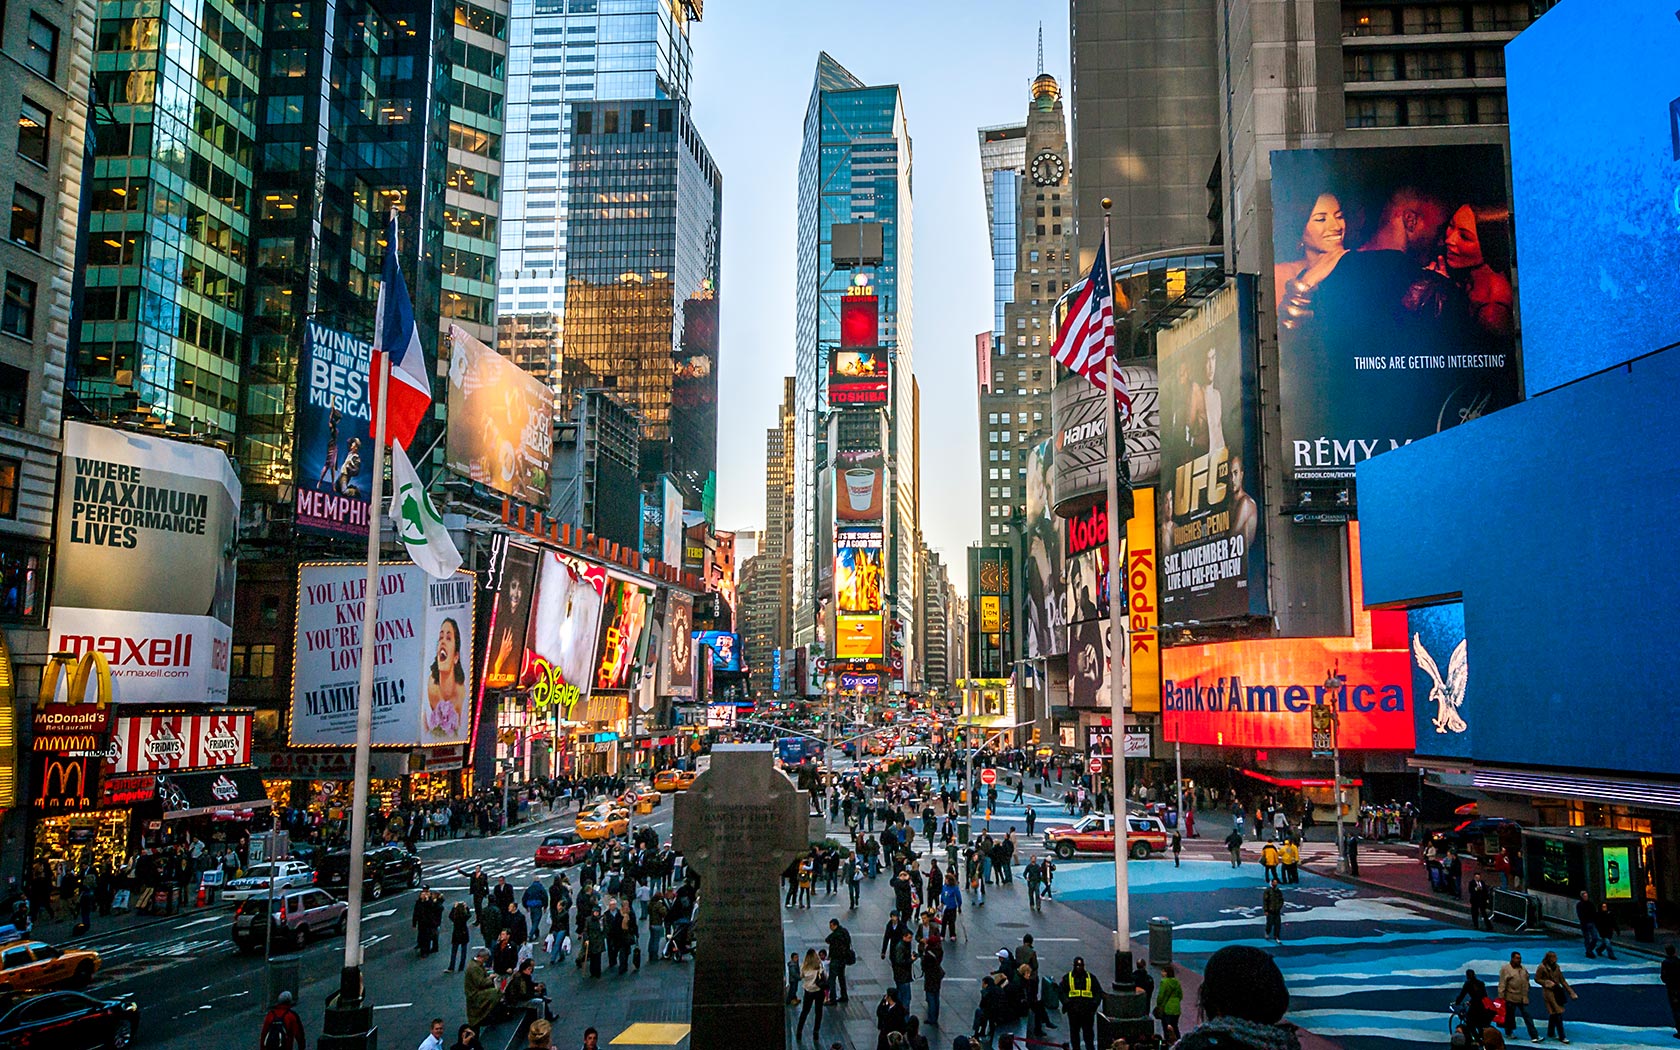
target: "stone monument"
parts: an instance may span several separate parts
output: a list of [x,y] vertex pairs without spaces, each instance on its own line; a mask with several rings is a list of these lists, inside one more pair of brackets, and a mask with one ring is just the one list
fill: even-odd
[[675,799],[674,844],[701,879],[695,931],[697,940],[693,983],[690,1045],[697,1048],[737,1046],[763,1050],[786,1047],[785,990],[780,874],[793,859],[808,848],[809,799],[775,768],[769,744],[726,744],[713,746],[710,768]]

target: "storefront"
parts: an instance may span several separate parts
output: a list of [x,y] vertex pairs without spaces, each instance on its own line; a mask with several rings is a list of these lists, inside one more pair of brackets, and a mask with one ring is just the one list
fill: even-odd
[[628,735],[629,699],[627,693],[597,692],[581,700],[573,707],[572,716],[567,725],[572,774],[576,776],[617,775],[629,761],[621,761],[621,744]]
[[108,864],[114,871],[123,868],[133,856],[133,816],[129,808],[111,807],[65,815],[36,818],[33,822],[34,843],[33,860],[47,862],[56,877],[68,863],[78,869],[90,864],[97,868]]

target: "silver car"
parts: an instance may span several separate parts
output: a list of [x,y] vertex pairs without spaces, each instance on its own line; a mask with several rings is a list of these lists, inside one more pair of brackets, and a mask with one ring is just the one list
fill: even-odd
[[[275,944],[303,948],[313,936],[344,932],[348,905],[325,891],[311,888],[291,891],[276,897],[270,919],[273,925]],[[232,937],[238,947],[245,950],[258,950],[264,945],[267,934],[261,919],[268,904],[267,899],[252,899],[242,903],[235,914]]]
[[243,876],[227,882],[220,893],[224,900],[234,903],[250,899],[267,898],[270,893],[270,882],[273,881],[273,892],[277,897],[287,890],[312,885],[313,876],[310,867],[301,861],[281,861],[254,865]]

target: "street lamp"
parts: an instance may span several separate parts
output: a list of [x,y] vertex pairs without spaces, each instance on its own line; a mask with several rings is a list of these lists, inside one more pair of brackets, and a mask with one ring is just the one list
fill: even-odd
[[1322,722],[1327,722],[1330,739],[1330,749],[1333,762],[1333,797],[1335,808],[1337,856],[1336,865],[1338,873],[1345,873],[1347,869],[1347,860],[1344,837],[1344,800],[1339,755],[1339,699],[1346,680],[1339,672],[1339,664],[1328,673],[1323,687],[1325,696],[1329,698],[1328,704],[1321,702],[1314,706],[1315,736],[1318,725]]
[[[830,672],[826,677],[824,682],[826,699],[825,708],[827,716],[824,720],[824,759],[825,781],[832,778],[832,757],[833,725],[840,681],[836,673]],[[825,793],[829,786],[825,783],[824,787]]]

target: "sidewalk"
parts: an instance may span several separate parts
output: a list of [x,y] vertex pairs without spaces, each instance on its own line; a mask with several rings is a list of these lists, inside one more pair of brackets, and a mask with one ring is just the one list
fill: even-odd
[[[58,917],[38,916],[29,934],[31,938],[59,947],[75,946],[143,930],[162,924],[223,909],[231,912],[232,905],[221,901],[201,908],[196,905],[196,884],[188,888],[188,896],[173,913],[165,914],[141,914],[126,912],[102,916],[95,912],[89,931],[79,935],[72,934],[80,915],[73,914],[55,899],[55,905],[60,913]],[[534,819],[528,818],[489,837],[494,838],[511,833],[525,833],[536,827],[558,820],[573,818],[574,812],[557,812],[550,814],[545,813]],[[420,844],[423,848],[432,842],[464,841],[458,840],[429,840]],[[534,806],[531,812],[539,812]]]

